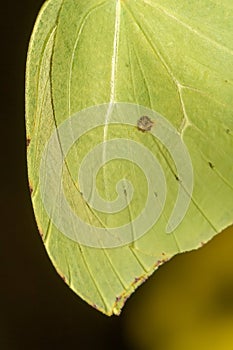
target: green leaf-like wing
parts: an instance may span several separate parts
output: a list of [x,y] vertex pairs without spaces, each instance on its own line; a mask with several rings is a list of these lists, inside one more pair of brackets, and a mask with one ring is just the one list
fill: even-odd
[[[115,0],[98,1],[94,0],[49,0],[44,5],[38,17],[31,39],[28,55],[26,83],[26,119],[28,151],[28,172],[33,204],[38,227],[51,260],[68,285],[87,302],[108,315],[119,313],[127,297],[160,265],[178,253],[198,248],[233,222],[233,43],[233,6],[231,0],[204,0],[200,3],[177,0]],[[62,186],[57,193],[62,189],[73,212],[92,228],[92,233],[103,230],[107,232],[130,223],[132,238],[141,226],[134,224],[136,218],[143,212],[144,223],[151,220],[151,211],[143,211],[151,192],[146,171],[153,173],[149,158],[144,168],[129,159],[130,155],[144,159],[136,145],[140,144],[156,158],[164,172],[167,191],[163,210],[157,221],[138,238],[115,247],[87,245],[68,235],[54,221],[55,213],[71,227],[73,222],[63,211],[63,204],[58,197],[51,195],[41,184],[50,184],[50,167],[56,173],[57,160],[47,145],[54,136],[65,161],[62,168]],[[96,173],[95,183],[101,198],[111,204],[115,203],[119,195],[116,185],[123,179],[130,181],[134,191],[129,201],[129,189],[123,186],[126,204],[117,211],[106,212],[97,209],[89,203],[93,195],[94,184],[84,178],[94,174],[95,156],[86,161],[88,167],[82,180],[77,176],[87,154],[98,147],[104,145],[100,152],[105,163]],[[170,135],[165,143],[158,137],[161,124],[171,126],[167,133],[180,139],[174,145],[186,146],[193,166],[193,193],[183,180],[189,171],[181,154],[177,162],[173,160],[172,146],[166,148]],[[171,233],[166,233],[166,228],[181,188],[190,202],[186,213]],[[71,117],[96,105],[96,111],[102,110],[100,105],[107,106],[104,122],[91,124],[90,112],[83,114],[79,128],[88,128],[76,141],[75,136],[75,123]],[[118,115],[124,110],[131,111],[151,111],[152,120],[144,118],[137,126],[137,118],[127,123],[109,122],[115,105]],[[111,148],[110,141],[115,139],[118,143],[116,149],[120,150],[121,140],[126,140],[122,150],[128,155],[107,161],[107,153]],[[68,139],[75,138],[69,150],[64,151],[61,129],[67,122],[70,132]],[[50,213],[46,208],[43,191],[52,203]],[[82,189],[82,181],[88,184],[89,198]],[[77,235],[82,233],[82,226],[74,225]],[[160,187],[157,192],[151,193],[160,201]],[[184,168],[180,178],[178,163]],[[145,120],[149,121],[149,127],[144,125]]]

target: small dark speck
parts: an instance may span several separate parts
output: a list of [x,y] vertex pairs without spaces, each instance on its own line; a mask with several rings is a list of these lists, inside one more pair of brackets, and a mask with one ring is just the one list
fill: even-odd
[[116,303],[120,302],[120,301],[122,298],[122,296],[118,296],[117,298],[116,296],[116,302],[115,300]]
[[157,198],[158,196],[157,192],[154,192],[155,197]]
[[141,116],[137,122],[137,128],[141,131],[145,132],[146,131],[150,131],[151,129],[154,124],[152,120],[147,116],[142,116],[142,118]]
[[229,134],[230,134],[230,129],[226,129],[226,133]]
[[139,282],[141,279],[140,277],[135,277],[134,282],[134,284]]
[[28,147],[31,141],[31,139],[27,138],[26,143],[27,147]]
[[208,162],[209,165],[211,169],[214,169],[214,165],[210,162]]
[[30,184],[29,186],[30,194],[32,194],[33,190],[32,186]]
[[230,81],[226,80],[225,79],[225,83],[228,83]]
[[175,174],[175,179],[178,181],[180,181],[179,177]]
[[128,69],[129,65],[129,64],[125,64],[125,65]]

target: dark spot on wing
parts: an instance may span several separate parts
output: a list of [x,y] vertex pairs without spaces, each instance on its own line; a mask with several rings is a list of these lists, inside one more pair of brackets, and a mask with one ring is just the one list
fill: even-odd
[[29,184],[30,195],[31,193],[32,195],[33,190],[32,186]]
[[119,303],[121,301],[122,297],[123,296],[117,296],[115,302],[115,303]]
[[214,165],[210,162],[208,162],[210,168],[213,169],[214,169]]
[[142,118],[141,116],[137,122],[137,126],[138,130],[143,131],[141,132],[150,131],[152,127],[154,124],[154,122],[147,116],[142,116]]

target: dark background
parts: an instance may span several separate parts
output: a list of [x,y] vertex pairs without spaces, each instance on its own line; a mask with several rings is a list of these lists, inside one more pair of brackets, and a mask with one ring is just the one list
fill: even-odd
[[124,316],[110,318],[101,314],[86,304],[68,288],[57,274],[48,258],[37,230],[33,214],[27,180],[24,109],[24,80],[27,49],[32,29],[39,10],[44,2],[41,0],[1,1],[1,57],[1,127],[2,133],[1,140],[2,144],[1,151],[2,160],[1,167],[2,184],[1,193],[1,257],[0,332],[0,349],[4,350],[49,349],[62,349],[74,347],[78,349],[128,349],[122,334]]

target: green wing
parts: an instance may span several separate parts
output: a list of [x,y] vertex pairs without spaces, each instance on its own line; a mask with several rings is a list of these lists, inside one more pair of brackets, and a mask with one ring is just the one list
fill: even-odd
[[[198,4],[180,0],[155,0],[97,1],[48,0],[44,5],[37,19],[31,40],[28,54],[26,84],[26,120],[28,147],[28,174],[36,220],[47,251],[56,269],[73,291],[97,309],[108,315],[119,313],[127,297],[160,265],[176,254],[198,248],[226,227],[233,223],[233,43],[233,6],[230,0],[218,1],[205,0]],[[99,194],[105,201],[114,201],[117,197],[116,185],[122,179],[129,181],[134,189],[132,200],[118,212],[108,213],[92,208],[80,189],[78,174],[85,156],[102,142],[114,139],[126,139],[126,147],[128,154],[135,152],[134,143],[140,144],[155,156],[164,172],[167,188],[166,199],[163,211],[156,223],[139,238],[118,247],[91,247],[69,237],[56,226],[45,208],[41,193],[40,178],[41,161],[45,153],[45,146],[53,134],[58,135],[57,129],[73,115],[89,107],[118,102],[143,106],[163,117],[174,128],[190,154],[193,170],[193,191],[188,209],[183,219],[171,234],[166,233],[166,227],[176,202],[180,185],[175,162],[166,146],[150,132],[142,132],[136,125],[120,123],[94,125],[74,143],[66,156],[63,168],[63,188],[72,210],[85,222],[94,229],[119,227],[131,222],[142,212],[150,189],[143,169],[131,160],[117,158],[107,162],[96,174],[96,185]],[[46,169],[41,177],[49,176]],[[82,227],[74,227],[78,234]]]

